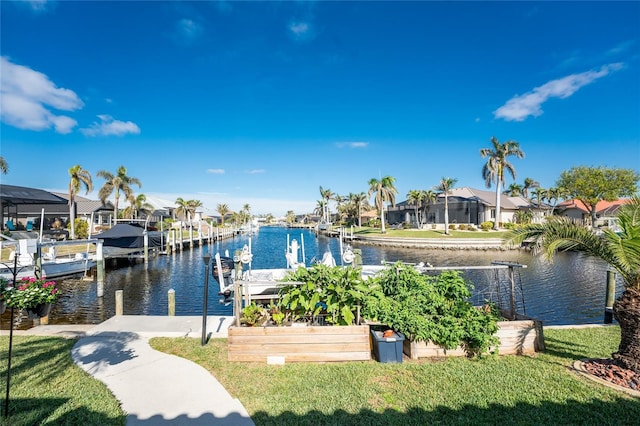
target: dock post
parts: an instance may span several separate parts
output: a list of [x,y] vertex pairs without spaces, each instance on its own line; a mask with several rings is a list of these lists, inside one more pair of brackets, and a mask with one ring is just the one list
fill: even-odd
[[99,240],[96,246],[96,269],[98,288],[98,297],[103,297],[103,291],[101,294],[100,289],[102,288],[104,281],[104,266],[103,245],[103,241]]
[[171,316],[175,316],[175,290],[172,288],[168,290],[168,315]]
[[34,262],[35,265],[34,274],[36,278],[41,279],[42,277],[42,248],[40,244],[37,244]]
[[116,316],[120,316],[123,315],[123,290],[116,290],[115,295],[115,303],[116,301],[115,314]]
[[615,291],[616,285],[615,281],[616,273],[613,271],[609,270],[607,271],[606,298],[605,304],[604,323],[607,324],[611,324],[613,320],[613,306],[615,298]]
[[149,260],[149,256],[148,252],[149,252],[148,247],[149,245],[148,234],[149,233],[145,232],[143,237],[144,253],[144,263],[147,264]]

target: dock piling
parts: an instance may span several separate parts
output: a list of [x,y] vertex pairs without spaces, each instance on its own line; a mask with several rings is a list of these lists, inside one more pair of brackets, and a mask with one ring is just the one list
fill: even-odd
[[115,301],[116,305],[115,310],[115,316],[119,316],[123,315],[123,290],[116,290],[115,295]]
[[168,315],[171,316],[175,316],[175,290],[172,288],[168,290]]

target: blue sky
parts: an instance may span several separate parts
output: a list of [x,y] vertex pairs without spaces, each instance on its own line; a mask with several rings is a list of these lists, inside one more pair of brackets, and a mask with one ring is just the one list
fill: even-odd
[[297,2],[145,1],[139,2],[1,1],[1,154],[9,164],[9,174],[1,176],[3,183],[66,192],[70,167],[77,163],[94,175],[94,199],[104,180],[95,176],[100,169],[115,172],[120,164],[143,183],[135,192],[172,202],[177,198],[202,200],[205,212],[212,213],[220,202],[237,211],[249,203],[253,214],[307,213],[316,208],[320,186],[340,195],[367,191],[369,179],[390,175],[396,179],[397,201],[404,200],[409,189],[432,189],[444,176],[458,179],[456,186],[483,189],[481,148],[491,147],[490,138],[519,141],[526,158],[512,158],[518,184],[531,177],[547,188],[554,185],[561,171],[582,165],[640,169],[640,2]]

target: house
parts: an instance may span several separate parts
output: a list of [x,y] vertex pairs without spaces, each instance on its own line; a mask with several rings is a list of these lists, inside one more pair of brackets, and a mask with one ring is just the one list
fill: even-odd
[[[448,212],[450,224],[470,224],[477,226],[486,221],[495,221],[496,207],[495,203],[496,199],[495,191],[480,190],[468,187],[452,188],[448,196]],[[500,198],[500,223],[516,222],[517,211],[534,210],[534,220],[541,220],[546,213],[547,209],[538,207],[535,203],[521,196],[511,197],[501,193]],[[422,208],[418,208],[418,214],[422,226],[427,225],[442,229],[444,225],[445,209],[445,194],[439,194],[435,203],[428,204]],[[409,223],[416,224],[416,206],[404,201],[393,207],[389,206],[386,215],[386,221],[391,224]]]
[[[557,205],[555,209],[556,214],[567,217],[576,221],[580,221],[586,225],[591,225],[591,218],[590,211],[582,201],[575,199],[570,199],[562,202]],[[609,201],[601,200],[596,205],[596,226],[611,226],[617,222],[616,214],[620,206],[628,202],[628,199],[619,199],[614,201]]]

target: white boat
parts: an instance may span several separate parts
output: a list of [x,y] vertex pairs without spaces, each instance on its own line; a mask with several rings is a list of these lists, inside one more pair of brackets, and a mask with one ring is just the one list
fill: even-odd
[[[66,256],[60,256],[56,255],[56,247],[64,243],[55,243],[51,242],[41,245],[42,258],[41,256],[41,263],[42,277],[49,279],[85,275],[90,269],[96,265],[95,258],[90,254],[86,252],[81,252]],[[10,249],[8,260],[0,263],[0,276],[12,283],[14,275],[14,268],[18,280],[25,277],[34,277],[36,269],[36,254],[39,241],[36,239],[22,239],[3,243],[3,247]],[[88,244],[81,241],[79,244]]]

